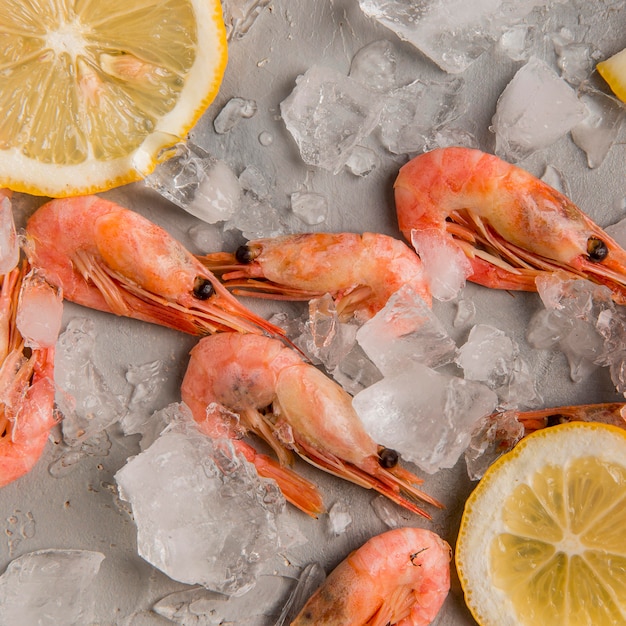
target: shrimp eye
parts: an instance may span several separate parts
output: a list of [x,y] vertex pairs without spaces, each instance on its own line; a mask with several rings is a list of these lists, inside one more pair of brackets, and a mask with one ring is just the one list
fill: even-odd
[[587,242],[587,252],[590,260],[594,262],[599,262],[604,260],[607,256],[609,251],[606,245],[602,240],[595,237],[590,237]]
[[547,417],[547,425],[548,427],[558,425],[563,423],[567,421],[567,417],[565,415],[556,413],[558,414],[553,414]]
[[378,453],[379,461],[380,466],[387,469],[395,467],[399,461],[399,457],[398,453],[394,450],[389,448],[381,448]]
[[214,288],[211,282],[206,278],[201,276],[197,276],[194,282],[193,294],[197,299],[202,300],[207,300],[212,296],[214,292]]
[[255,259],[255,255],[253,251],[250,247],[246,245],[242,245],[237,249],[235,253],[235,257],[238,262],[242,264],[250,264]]

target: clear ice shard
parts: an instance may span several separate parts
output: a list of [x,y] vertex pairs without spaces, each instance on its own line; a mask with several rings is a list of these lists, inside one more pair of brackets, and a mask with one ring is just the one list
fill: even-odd
[[349,73],[350,77],[355,79],[374,91],[385,93],[397,86],[397,53],[392,43],[386,40],[377,40],[359,49],[352,59]]
[[457,351],[456,345],[442,324],[411,285],[406,284],[391,296],[384,308],[359,328],[356,335],[357,340],[365,352],[384,376],[392,375],[402,372],[409,363],[416,362],[435,368],[454,361]]
[[427,473],[434,473],[441,469],[453,467],[470,442],[471,436],[482,419],[493,412],[497,404],[497,395],[483,384],[438,372],[419,364],[406,365],[403,371],[392,376],[386,376],[379,382],[358,393],[353,400],[353,406],[371,437],[381,445],[395,449],[406,460],[414,463]]
[[240,39],[245,36],[266,7],[270,4],[270,0],[222,0],[223,17],[226,28],[227,39],[230,41]]
[[129,460],[115,475],[121,498],[130,503],[137,528],[137,542],[139,555],[173,579],[188,584],[199,584],[211,590],[230,595],[242,595],[254,587],[261,567],[275,555],[280,545],[277,517],[284,509],[285,501],[274,481],[259,478],[253,465],[235,452],[231,441],[224,439],[214,440],[199,432],[186,406],[177,404],[178,415],[149,448]]
[[325,570],[321,564],[316,562],[312,562],[305,566],[299,575],[297,583],[290,594],[277,621],[273,626],[288,626],[294,620],[313,593],[322,585],[326,578]]
[[0,577],[0,626],[34,625],[43,626],[81,626],[92,623],[94,597],[91,587],[105,557],[102,553],[83,550],[57,550],[51,549],[28,553],[13,560]]
[[382,102],[382,98],[356,80],[337,71],[323,66],[314,65],[296,79],[296,85],[292,92],[280,105],[281,116],[299,148],[301,157],[305,163],[336,173],[342,169],[348,160],[352,149],[368,136],[378,123]]
[[520,161],[536,151],[550,146],[586,118],[588,114],[585,104],[580,100],[573,88],[542,60],[536,57],[531,57],[526,64],[519,69],[500,95],[492,121],[492,130],[496,136],[496,154],[507,161]]
[[448,73],[459,73],[465,71],[476,59],[493,46],[506,29],[522,20],[535,6],[545,6],[551,3],[545,0],[460,0],[358,0],[362,11],[396,33],[400,39],[408,41]]

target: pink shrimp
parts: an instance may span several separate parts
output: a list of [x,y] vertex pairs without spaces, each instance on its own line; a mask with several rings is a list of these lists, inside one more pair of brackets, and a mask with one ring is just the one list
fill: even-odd
[[[232,333],[221,333],[204,338],[192,349],[190,361],[181,388],[182,398],[204,430],[212,436],[223,434],[233,437],[239,436],[236,427],[223,422],[223,407],[238,414],[239,427],[243,432],[252,431],[265,440],[275,452],[283,467],[291,462],[291,449],[315,466],[364,487],[374,489],[413,512],[431,517],[408,498],[420,499],[436,506],[442,506],[415,486],[422,481],[398,465],[398,453],[377,445],[365,431],[352,406],[351,397],[338,385],[313,366],[305,363],[296,351],[283,345],[281,341],[265,337]],[[276,479],[284,493],[282,477],[277,474]]]
[[369,233],[360,234],[346,233],[305,233],[252,241],[241,247],[234,253],[216,253],[198,257],[210,270],[222,273],[222,281],[238,295],[296,300],[306,300],[329,293],[334,297],[340,318],[345,321],[354,315],[358,319],[367,320],[383,308],[390,296],[404,284],[411,283],[424,300],[430,305],[431,295],[423,276],[420,259],[405,243],[386,235]]
[[417,156],[401,168],[395,183],[395,198],[399,227],[405,237],[410,241],[414,232],[439,237],[457,246],[466,256],[471,266],[467,279],[491,288],[536,291],[535,278],[540,273],[561,270],[572,276],[585,278],[610,287],[616,302],[626,303],[626,252],[566,197],[529,173],[492,155],[468,148],[451,147],[439,149]]
[[197,259],[163,229],[138,214],[97,196],[85,196],[53,200],[45,204],[32,215],[27,224],[27,253],[31,264],[38,269],[49,282],[61,288],[66,299],[88,307],[159,324],[192,334],[205,334],[224,329],[258,333],[263,331],[282,336],[283,331],[244,308]]
[[435,619],[449,592],[451,549],[447,542],[431,531],[417,528],[398,528],[374,537],[352,553],[332,571],[323,584],[308,601],[291,626],[427,626]]

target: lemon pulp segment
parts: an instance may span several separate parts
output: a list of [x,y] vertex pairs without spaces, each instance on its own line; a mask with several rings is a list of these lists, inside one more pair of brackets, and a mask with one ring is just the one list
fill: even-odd
[[601,75],[615,94],[621,101],[626,102],[626,48],[611,57],[597,64],[596,68]]

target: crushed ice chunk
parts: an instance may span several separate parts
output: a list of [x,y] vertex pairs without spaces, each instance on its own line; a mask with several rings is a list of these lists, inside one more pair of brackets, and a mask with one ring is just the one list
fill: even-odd
[[314,592],[324,583],[326,576],[323,566],[320,563],[314,562],[305,566],[302,570],[295,586],[290,594],[280,615],[274,626],[285,626],[291,624]]
[[124,408],[119,399],[110,390],[102,373],[95,365],[95,326],[93,320],[86,318],[73,318],[68,324],[64,332],[60,335],[55,353],[55,380],[56,388],[55,401],[64,418],[62,424],[64,441],[73,446],[102,431],[115,422],[124,414]]
[[328,202],[325,195],[313,192],[304,191],[302,192],[295,192],[291,194],[291,208],[294,214],[298,216],[302,221],[309,225],[317,225],[323,223],[326,219],[328,215]]
[[0,626],[32,625],[47,626],[80,626],[92,622],[94,598],[92,585],[104,558],[102,553],[84,550],[55,550],[51,549],[28,553],[12,561],[0,578]]
[[363,146],[355,146],[352,150],[346,162],[346,167],[354,176],[364,177],[380,166],[380,159],[374,150],[372,150]]
[[349,352],[342,358],[338,364],[331,372],[334,379],[349,393],[354,396],[359,392],[382,379],[382,375],[378,369],[372,362],[359,344],[355,342]]
[[377,516],[387,527],[392,529],[402,527],[407,525],[407,520],[402,516],[401,509],[384,496],[380,495],[374,498],[371,502],[371,505]]
[[533,44],[536,37],[536,31],[534,27],[530,25],[521,23],[523,24],[516,24],[504,30],[498,42],[500,48],[512,61],[526,61],[530,57]]
[[393,376],[386,376],[379,382],[358,393],[353,400],[353,406],[371,437],[381,445],[395,449],[406,460],[414,463],[427,473],[434,473],[441,469],[453,467],[470,442],[471,436],[481,419],[493,412],[497,404],[497,395],[483,384],[437,372],[417,363],[406,365],[403,371]]
[[200,147],[189,142],[184,142],[176,145],[171,157],[159,164],[152,174],[145,178],[144,183],[167,199],[192,215],[208,223],[215,223],[229,219],[238,208],[241,201],[241,187],[235,174],[227,164],[213,156]]
[[254,588],[241,596],[230,596],[215,592],[202,587],[197,587],[172,593],[158,601],[153,607],[153,612],[177,624],[184,626],[234,625],[241,626],[263,626],[274,622],[282,607],[282,602],[289,589],[291,582],[287,577],[276,575],[260,575]]
[[498,99],[491,129],[496,135],[496,154],[502,158],[511,161],[520,161],[536,151],[550,146],[587,117],[586,107],[578,98],[575,91],[544,62],[536,57],[531,57],[527,63],[517,71]]
[[0,201],[0,275],[6,274],[16,267],[19,260],[20,250],[14,221],[12,204],[9,197],[3,196]]
[[352,524],[352,517],[348,505],[343,502],[339,501],[334,503],[328,512],[328,528],[331,535],[338,536],[346,532],[347,528]]
[[434,134],[461,115],[465,106],[463,95],[464,82],[460,77],[449,80],[435,81],[419,79],[390,93],[385,102],[380,119],[381,137],[383,145],[393,154],[417,153],[426,149]]
[[397,80],[397,56],[396,49],[389,40],[378,40],[368,44],[357,51],[352,60],[348,75],[372,90],[383,93],[388,92],[396,86]]
[[440,301],[448,301],[457,297],[465,285],[467,279],[473,272],[471,264],[459,246],[448,238],[446,234],[433,229],[418,230],[414,229],[411,233],[411,241],[414,248],[420,256],[424,271],[424,276],[428,282],[432,296]]
[[474,301],[467,299],[460,299],[457,303],[456,313],[453,322],[453,326],[456,328],[464,326],[472,322],[476,315],[476,306]]
[[590,45],[584,43],[566,42],[557,39],[555,42],[555,49],[557,53],[557,64],[564,79],[573,86],[579,86],[588,79],[592,72],[595,65],[595,62],[591,55]]
[[563,194],[569,197],[570,195],[569,190],[569,186],[562,172],[552,165],[547,165],[541,177],[541,180]]
[[148,449],[129,460],[115,475],[121,498],[130,502],[137,527],[137,543],[140,556],[175,580],[189,584],[201,584],[209,589],[230,595],[243,595],[255,585],[261,566],[276,554],[280,544],[276,519],[284,509],[285,501],[274,481],[260,478],[253,465],[235,452],[230,439],[214,440],[200,433],[185,405],[178,405],[178,416]]
[[226,32],[228,41],[239,39],[243,38],[248,32],[259,16],[269,4],[271,0],[222,0],[223,17],[226,28]]
[[230,99],[223,107],[215,118],[213,123],[214,129],[217,134],[226,134],[236,127],[239,122],[244,119],[250,119],[257,113],[257,103],[253,100],[236,97]]
[[357,330],[356,337],[358,342],[372,361],[384,376],[392,375],[402,372],[410,362],[421,363],[433,368],[439,367],[454,360],[457,350],[454,340],[450,338],[445,328],[411,284],[406,284],[391,296],[385,306],[372,318],[366,322]]
[[579,98],[585,104],[588,114],[582,121],[571,129],[571,135],[575,144],[586,153],[588,166],[593,169],[601,165],[620,132],[625,116],[623,104],[614,97],[597,90],[585,89],[579,91]]
[[474,0],[470,2],[463,0],[419,0],[411,2],[404,0],[358,0],[362,11],[396,33],[399,38],[409,42],[449,73],[459,73],[465,71],[470,65],[494,44],[504,30],[524,18],[534,7],[549,4],[544,0]]
[[304,162],[336,173],[340,171],[346,163],[353,148],[369,135],[378,122],[382,102],[381,98],[356,80],[330,68],[314,65],[304,74],[297,78],[296,86],[290,95],[280,103],[281,114],[287,128],[297,144]]
[[20,290],[16,318],[16,324],[20,333],[25,340],[25,346],[32,348],[45,348],[54,347],[57,341],[62,324],[63,306],[63,299],[61,291],[47,282],[34,268],[24,277]]
[[525,435],[525,429],[517,417],[518,413],[514,410],[493,413],[484,420],[473,434],[469,445],[464,454],[469,478],[474,481],[480,480],[488,468],[501,456],[512,449],[515,445]]

